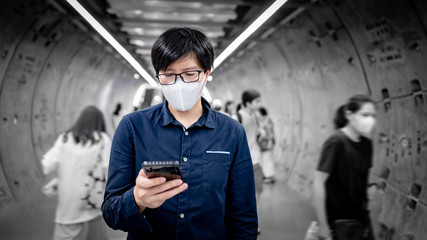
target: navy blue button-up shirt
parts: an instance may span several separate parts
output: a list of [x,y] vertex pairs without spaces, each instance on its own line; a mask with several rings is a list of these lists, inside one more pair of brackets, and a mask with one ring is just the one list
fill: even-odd
[[[254,182],[253,168],[245,132],[242,126],[236,121],[227,116],[210,109],[210,105],[202,97],[203,114],[199,120],[186,130],[173,116],[167,108],[167,102],[136,112],[127,115],[121,120],[113,139],[110,161],[109,172],[102,212],[105,220],[110,227],[128,232],[128,239],[256,239],[258,226]],[[133,189],[143,161],[157,161],[163,161],[177,160],[181,162],[181,168],[184,182],[188,184],[187,190],[172,198],[167,200],[158,209],[147,209],[140,213],[133,197]]]

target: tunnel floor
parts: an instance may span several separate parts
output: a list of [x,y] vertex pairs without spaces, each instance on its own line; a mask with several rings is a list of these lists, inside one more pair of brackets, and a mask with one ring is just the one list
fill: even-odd
[[[261,200],[259,208],[259,218],[261,233],[258,238],[261,240],[302,240],[306,230],[311,221],[315,219],[315,213],[313,207],[299,198],[297,193],[285,185],[283,179],[279,179],[275,184],[264,184],[264,190],[261,196]],[[56,200],[53,198],[47,198],[41,193],[36,195],[24,202],[19,203],[2,211],[0,217],[0,235],[2,240],[14,240],[21,239],[44,240],[51,239],[53,231],[53,222]],[[108,228],[109,240],[125,240],[126,234],[120,231],[115,231]]]

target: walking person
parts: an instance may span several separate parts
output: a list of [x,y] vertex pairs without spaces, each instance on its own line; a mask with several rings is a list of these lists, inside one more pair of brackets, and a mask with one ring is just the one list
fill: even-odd
[[41,161],[44,175],[57,175],[57,181],[51,181],[56,184],[50,188],[57,189],[58,197],[58,202],[55,217],[54,240],[70,239],[71,240],[103,240],[107,239],[106,230],[106,226],[102,218],[102,214],[100,209],[103,193],[91,193],[87,186],[98,184],[104,185],[101,181],[105,179],[110,150],[110,139],[105,130],[105,121],[102,112],[94,106],[89,106],[84,109],[75,123],[70,129],[59,135],[54,145],[43,157]]
[[264,175],[264,183],[275,183],[276,179],[275,174],[275,162],[273,154],[273,150],[275,145],[275,138],[274,127],[272,119],[268,115],[267,111],[264,107],[258,108],[258,120],[259,128],[257,136],[257,141],[261,151],[260,164],[262,168]]
[[[374,239],[372,231],[369,213],[367,209],[368,201],[367,192],[369,171],[372,166],[372,162],[373,148],[371,138],[372,130],[376,122],[376,108],[374,103],[369,97],[362,95],[357,95],[350,98],[347,103],[339,108],[334,119],[336,131],[324,142],[319,162],[315,176],[314,185],[315,206],[319,222],[319,233],[321,237],[341,240],[342,239],[363,239],[370,240]],[[353,232],[353,238],[348,238],[347,233]]]
[[[246,132],[253,165],[254,172],[255,186],[257,203],[258,207],[261,200],[261,194],[263,190],[263,181],[264,177],[263,170],[260,164],[261,158],[261,151],[259,146],[257,142],[257,135],[259,127],[256,114],[260,106],[261,99],[261,95],[258,91],[253,89],[249,89],[242,93],[242,98],[241,107],[237,113],[239,121],[241,122]],[[260,229],[258,229],[258,234],[260,233]]]

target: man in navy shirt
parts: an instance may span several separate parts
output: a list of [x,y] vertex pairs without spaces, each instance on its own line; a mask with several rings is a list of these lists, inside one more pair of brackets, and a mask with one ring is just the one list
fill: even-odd
[[[125,116],[117,128],[112,145],[108,178],[104,202],[102,208],[104,219],[111,228],[129,232],[127,239],[256,239],[258,225],[252,162],[244,129],[237,121],[211,109],[209,103],[200,96],[213,66],[214,52],[212,46],[203,33],[191,28],[173,28],[162,34],[153,45],[152,54],[152,61],[166,101],[163,103]],[[142,161],[172,161],[180,161],[183,180],[178,179],[167,181],[164,177],[148,178],[141,168]]]

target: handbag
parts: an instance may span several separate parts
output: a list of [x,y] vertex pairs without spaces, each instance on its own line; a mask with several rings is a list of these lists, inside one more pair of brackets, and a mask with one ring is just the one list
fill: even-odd
[[83,208],[90,209],[100,209],[102,204],[105,190],[106,180],[106,176],[105,172],[103,168],[103,161],[102,154],[104,147],[104,143],[102,143],[101,148],[97,156],[96,162],[95,162],[94,166],[90,169],[84,182],[85,191],[85,195],[81,198],[83,201]]
[[362,224],[358,221],[353,219],[339,219],[334,222],[334,236],[335,236],[334,240],[361,240],[366,239],[367,235],[368,237],[369,230],[366,226]]

